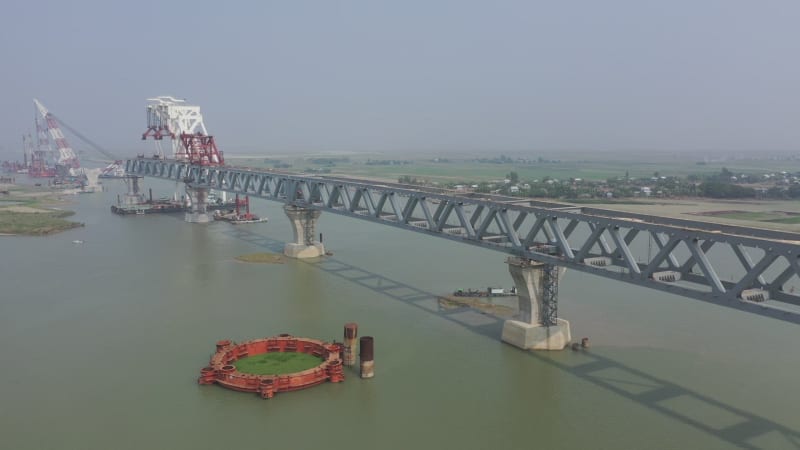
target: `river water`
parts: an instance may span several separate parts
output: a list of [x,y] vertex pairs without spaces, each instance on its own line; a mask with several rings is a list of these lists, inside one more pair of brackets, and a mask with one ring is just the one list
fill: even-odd
[[[573,337],[590,337],[590,351],[524,352],[499,341],[502,320],[471,310],[440,310],[434,297],[460,288],[511,287],[504,254],[323,212],[320,224],[326,246],[334,255],[319,262],[291,261],[281,265],[238,264],[233,257],[250,252],[279,251],[292,234],[279,203],[253,200],[253,208],[271,222],[237,227],[226,223],[186,224],[179,215],[116,217],[108,211],[121,187],[112,185],[110,192],[76,197],[73,207],[86,227],[47,237],[1,237],[0,285],[0,449],[200,449],[225,448],[434,449],[653,449],[800,448],[799,326],[571,271],[560,284],[559,316],[571,321]],[[360,335],[375,336],[375,379],[362,380],[348,367],[345,382],[277,396],[269,400],[212,386],[198,386],[195,380],[220,338],[243,340],[286,332],[320,339],[341,339],[343,323],[357,321]],[[161,195],[170,193],[170,183],[146,180]]]

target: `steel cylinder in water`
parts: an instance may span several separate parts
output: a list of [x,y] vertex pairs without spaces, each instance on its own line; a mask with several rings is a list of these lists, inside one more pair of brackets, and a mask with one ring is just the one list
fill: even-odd
[[370,336],[365,336],[360,338],[359,343],[359,350],[360,364],[361,378],[370,378],[374,377],[374,339]]

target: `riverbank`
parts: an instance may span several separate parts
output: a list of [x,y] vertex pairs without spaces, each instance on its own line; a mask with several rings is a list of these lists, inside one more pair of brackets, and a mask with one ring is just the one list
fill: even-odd
[[49,235],[70,229],[84,226],[83,223],[66,220],[66,218],[72,216],[75,212],[54,207],[68,202],[63,196],[51,191],[5,184],[0,186],[0,191],[5,192],[0,199],[0,235],[17,235],[36,236]]

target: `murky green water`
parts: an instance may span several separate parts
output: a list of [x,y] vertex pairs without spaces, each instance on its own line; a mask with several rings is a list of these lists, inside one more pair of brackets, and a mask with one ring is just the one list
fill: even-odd
[[[560,316],[571,321],[574,337],[590,336],[590,352],[530,353],[500,343],[500,320],[469,310],[440,310],[433,297],[460,287],[511,286],[503,254],[324,213],[320,224],[326,246],[335,256],[318,263],[290,261],[282,265],[250,265],[233,261],[238,254],[279,249],[292,233],[278,203],[253,201],[255,211],[270,218],[270,223],[238,227],[223,223],[188,225],[178,216],[116,217],[108,211],[117,191],[77,197],[77,218],[88,226],[45,238],[0,237],[0,356],[0,449],[190,449],[223,448],[438,449],[653,449],[800,448],[799,327],[570,271],[560,286]],[[240,340],[285,332],[324,339],[341,339],[343,323],[358,321],[360,334],[375,336],[376,378],[362,381],[348,368],[345,382],[277,396],[270,400],[194,382],[219,338]],[[147,180],[160,194],[169,194],[169,184]]]

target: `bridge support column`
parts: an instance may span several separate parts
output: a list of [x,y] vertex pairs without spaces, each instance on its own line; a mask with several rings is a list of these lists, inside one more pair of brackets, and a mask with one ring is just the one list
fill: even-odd
[[129,206],[136,205],[145,201],[140,191],[139,181],[142,177],[135,175],[125,175],[123,179],[127,187],[127,191],[120,201],[122,205]]
[[316,225],[321,212],[318,210],[300,207],[292,205],[285,205],[284,210],[292,225],[292,229],[294,234],[294,242],[285,244],[284,253],[287,257],[303,259],[304,258],[312,258],[321,256],[325,254],[323,243],[316,241]]
[[[553,311],[548,310],[556,306],[546,302],[548,295],[556,297],[548,300],[557,301],[557,293],[552,292],[551,286],[547,286],[548,265],[530,260],[510,257],[507,261],[508,267],[517,291],[519,306],[519,313],[515,320],[507,320],[504,324],[502,334],[502,341],[523,349],[542,350],[563,350],[571,341],[570,326],[568,321],[554,317]],[[563,275],[565,268],[556,268],[555,278],[559,278]]]
[[207,210],[209,189],[205,188],[189,187],[187,184],[186,191],[191,201],[190,210],[185,213],[185,221],[192,223],[209,223],[212,219]]

